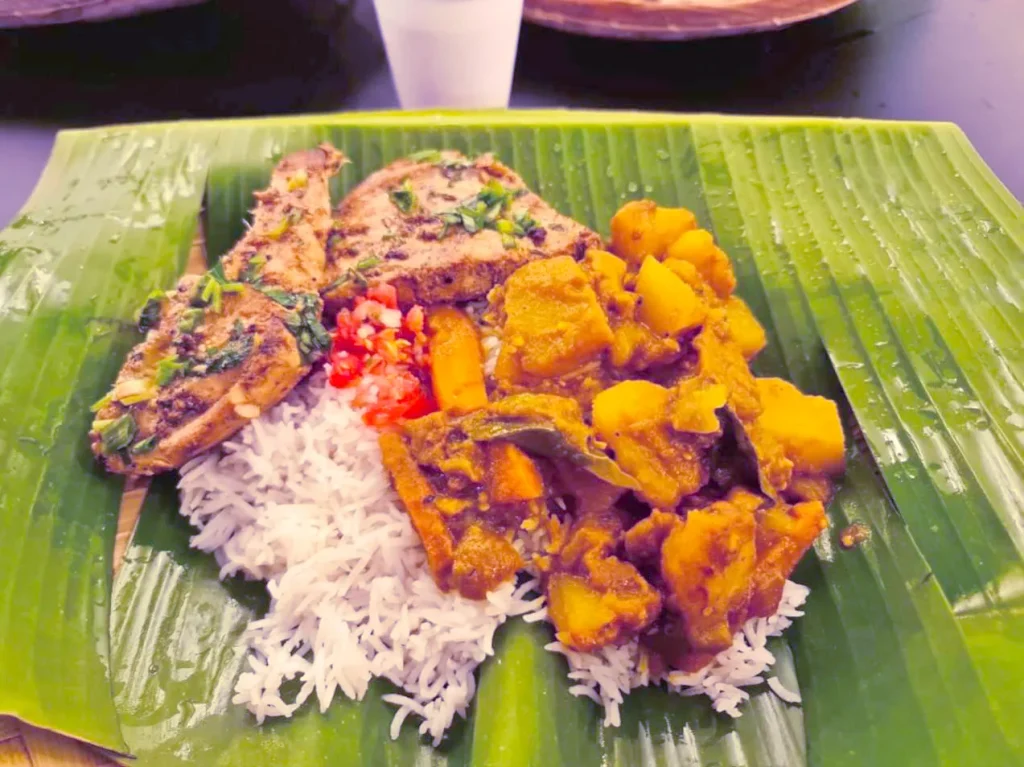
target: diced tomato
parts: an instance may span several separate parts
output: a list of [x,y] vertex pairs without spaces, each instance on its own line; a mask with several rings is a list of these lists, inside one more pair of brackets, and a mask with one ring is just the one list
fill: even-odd
[[330,384],[338,388],[344,388],[348,386],[361,375],[364,367],[362,359],[348,352],[342,351],[330,355],[331,372],[329,380]]
[[404,327],[414,335],[423,333],[425,326],[425,313],[423,307],[416,305],[409,310],[405,317]]
[[417,396],[414,396],[409,402],[408,408],[402,417],[412,419],[421,417],[436,411],[437,407],[436,403],[427,391],[421,386],[418,391]]
[[[422,307],[415,306],[406,314],[397,309],[397,293],[392,286],[379,286],[368,290],[367,295],[357,297],[351,309],[342,309],[337,316],[337,325],[332,338],[330,384],[338,388],[357,387],[353,405],[363,411],[364,422],[376,426],[383,426],[403,418],[417,418],[435,411],[437,407],[429,392],[429,357],[427,350],[427,339],[424,333],[425,315]],[[395,312],[401,315],[400,327],[396,327]]]
[[380,284],[370,287],[367,291],[366,296],[368,300],[375,301],[387,308],[396,309],[398,305],[397,291],[394,286],[387,284]]
[[354,318],[351,311],[347,309],[343,309],[339,311],[336,320],[336,328],[333,335],[333,346],[335,350],[343,350],[353,348],[357,337],[356,334],[361,323]]

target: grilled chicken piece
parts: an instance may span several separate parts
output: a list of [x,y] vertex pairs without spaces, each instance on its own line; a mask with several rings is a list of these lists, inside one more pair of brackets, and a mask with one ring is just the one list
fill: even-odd
[[286,156],[275,169],[268,189],[258,193],[252,227],[233,249],[206,275],[184,277],[174,291],[153,296],[143,309],[139,326],[150,328],[145,340],[131,351],[111,392],[103,400],[89,436],[94,451],[112,472],[148,475],[179,467],[194,456],[226,439],[265,409],[279,402],[309,371],[312,363],[330,341],[320,321],[322,305],[318,292],[325,282],[325,242],[331,218],[327,182],[343,161],[339,152],[327,146]]
[[330,145],[324,144],[314,149],[295,152],[283,158],[274,169],[267,189],[254,193],[257,202],[250,230],[221,260],[224,275],[228,281],[251,281],[257,278],[262,285],[278,287],[291,292],[319,292],[327,284],[325,245],[332,223],[328,182],[347,161],[340,152]]
[[400,302],[429,304],[472,300],[483,296],[527,261],[566,254],[580,258],[587,248],[601,245],[597,234],[560,213],[531,191],[517,174],[487,154],[471,160],[456,152],[424,152],[395,162],[368,177],[342,201],[336,214],[337,226],[328,243],[328,288],[323,295],[331,311],[366,283],[390,283],[397,288]]

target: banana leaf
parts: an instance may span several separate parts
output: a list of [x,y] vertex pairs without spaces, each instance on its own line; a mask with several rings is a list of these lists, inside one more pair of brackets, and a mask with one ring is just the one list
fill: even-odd
[[[4,402],[0,447],[20,462],[4,482],[0,554],[0,710],[119,749],[111,690],[126,744],[143,765],[353,764],[550,765],[1010,765],[1023,761],[1024,664],[1016,651],[1024,641],[1024,393],[1021,351],[1024,215],[955,126],[876,122],[559,112],[453,114],[370,114],[141,126],[64,134],[22,223],[2,234],[3,328],[0,364]],[[849,438],[847,475],[830,510],[830,529],[794,576],[812,588],[805,616],[775,644],[777,674],[804,697],[798,708],[760,689],[738,721],[714,714],[704,700],[641,689],[628,698],[619,729],[604,728],[593,703],[569,696],[564,660],[543,650],[550,630],[513,620],[501,630],[495,657],[483,665],[474,708],[436,750],[420,739],[411,721],[392,742],[385,684],[374,685],[363,702],[336,701],[324,714],[311,705],[291,719],[259,725],[230,699],[246,654],[241,632],[267,605],[260,584],[218,581],[215,562],[188,548],[189,526],[178,516],[173,477],[155,483],[114,590],[109,659],[105,651],[107,571],[119,481],[100,477],[83,449],[88,404],[102,395],[134,334],[119,323],[105,335],[80,330],[89,309],[126,324],[151,288],[171,286],[191,239],[205,174],[206,226],[210,253],[224,252],[241,233],[251,198],[281,153],[330,139],[354,160],[335,182],[337,195],[390,159],[427,147],[496,152],[556,207],[607,234],[608,219],[623,201],[642,196],[691,208],[734,258],[742,293],[770,334],[756,372],[787,377],[805,389],[839,400]],[[34,299],[12,320],[12,285],[33,286],[35,250],[62,254],[58,270],[46,260],[39,268],[72,283],[63,301]],[[871,538],[853,551],[840,550],[837,533],[855,520],[869,527]],[[35,456],[17,437],[41,435],[53,449]],[[165,222],[144,230],[152,204]],[[72,223],[80,207],[103,221]],[[43,597],[63,593],[78,612]],[[78,680],[78,698],[68,699],[67,679]]]
[[46,170],[21,215],[0,234],[0,465],[4,466],[0,510],[0,712],[118,751],[125,751],[111,695],[109,676],[108,622],[112,548],[122,484],[96,470],[82,436],[91,421],[90,405],[109,385],[124,354],[137,339],[131,319],[140,293],[170,283],[185,261],[202,196],[208,146],[193,143],[187,132],[113,130],[102,133],[63,133]]

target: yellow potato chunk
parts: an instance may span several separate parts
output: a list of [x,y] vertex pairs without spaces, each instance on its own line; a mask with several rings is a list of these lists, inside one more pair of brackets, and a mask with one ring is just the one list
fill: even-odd
[[612,218],[611,225],[613,248],[617,254],[632,264],[639,264],[648,255],[662,257],[669,245],[675,241],[684,233],[696,227],[696,219],[692,212],[682,208],[661,208],[649,199],[627,202]]
[[588,249],[585,255],[584,263],[603,280],[607,279],[620,288],[625,277],[628,267],[624,260],[607,251],[596,249]]
[[703,283],[703,278],[695,266],[690,262],[677,258],[668,258],[663,262],[664,266],[693,288],[698,289]]
[[602,392],[594,399],[592,417],[595,432],[614,449],[615,458],[625,471],[635,478],[641,487],[640,494],[653,506],[664,509],[675,509],[682,497],[698,491],[708,479],[701,449],[685,439],[670,432],[667,416],[670,394],[668,389],[644,380],[632,380],[622,382]]
[[637,300],[636,294],[625,290],[624,283],[628,269],[626,262],[609,252],[597,249],[588,249],[584,259],[583,265],[591,274],[596,292],[605,308],[619,316],[632,316],[632,310]]
[[747,360],[751,360],[764,349],[767,343],[765,332],[749,307],[739,296],[730,296],[726,303],[725,308],[730,337],[739,348]]
[[773,378],[760,378],[756,382],[763,409],[755,425],[780,443],[786,456],[793,464],[795,473],[837,475],[843,471],[845,443],[841,422],[836,404],[826,398],[804,394],[789,382]]
[[592,650],[632,635],[652,623],[661,611],[661,598],[657,590],[648,583],[633,565],[607,553],[615,547],[622,530],[613,517],[605,519],[586,517],[576,522],[568,542],[555,559],[555,571],[547,583],[549,612],[560,642],[577,650]]
[[571,257],[564,256],[528,263],[516,271],[506,283],[504,305],[506,320],[503,332],[503,344],[496,370],[499,376],[508,374],[514,381],[522,376],[553,377],[564,375],[595,359],[611,344],[613,336],[608,320],[585,273]]
[[715,245],[712,234],[708,230],[696,229],[685,232],[668,247],[666,253],[666,259],[685,261],[695,266],[705,280],[721,298],[727,298],[735,289],[736,281],[730,260],[724,252]]
[[469,525],[455,550],[451,579],[454,587],[464,596],[471,599],[485,599],[487,593],[515,575],[523,564],[520,555],[506,538],[478,524]]
[[756,556],[754,515],[725,502],[718,502],[705,509],[689,511],[683,524],[673,527],[663,545],[661,555],[661,571],[669,592],[668,605],[683,616],[686,637],[692,650],[714,653],[730,647],[734,633],[745,620]]
[[638,308],[638,318],[656,332],[671,336],[675,336],[699,326],[706,316],[706,307],[689,285],[655,258],[649,256],[643,261],[636,280],[635,290],[641,299]]
[[726,386],[698,378],[690,378],[679,382],[673,390],[670,407],[670,423],[676,431],[701,434],[715,434],[721,432],[721,425],[718,416],[718,411],[726,406],[728,391]]
[[646,324],[631,320],[619,321],[615,328],[613,341],[608,358],[614,367],[641,371],[658,364],[662,364],[678,357],[680,350],[680,343],[675,339],[657,334]]
[[752,578],[753,590],[749,607],[750,617],[768,617],[776,612],[786,580],[804,554],[827,524],[824,508],[821,502],[813,501],[790,506],[779,504],[757,513],[756,543],[757,547],[757,562]]
[[606,645],[618,636],[617,614],[603,598],[601,593],[590,585],[585,578],[565,573],[556,573],[548,580],[548,605],[550,618],[555,626],[558,640],[567,646],[580,650],[591,650]]
[[751,421],[759,415],[762,409],[755,379],[751,372],[748,364],[736,344],[728,338],[727,328],[721,323],[708,322],[692,343],[698,354],[698,372],[701,378],[726,386],[730,408],[745,422]]

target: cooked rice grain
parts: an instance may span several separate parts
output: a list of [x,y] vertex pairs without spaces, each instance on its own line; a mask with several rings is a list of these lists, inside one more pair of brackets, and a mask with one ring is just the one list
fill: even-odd
[[[384,698],[399,707],[392,729],[395,734],[410,712],[421,718],[420,731],[438,743],[456,716],[464,716],[475,691],[474,669],[493,652],[493,633],[508,617],[540,610],[543,602],[526,595],[535,584],[505,584],[480,602],[440,592],[429,574],[418,537],[396,501],[380,459],[376,434],[349,405],[350,393],[328,387],[320,374],[224,445],[183,467],[180,485],[183,512],[200,531],[192,540],[195,547],[215,554],[224,578],[236,574],[266,581],[272,604],[267,614],[248,626],[249,662],[236,684],[234,702],[246,705],[261,723],[266,717],[289,716],[313,694],[324,711],[338,692],[351,699],[362,699],[373,676],[387,678],[406,693]],[[285,697],[281,685],[294,678],[299,691]]]

